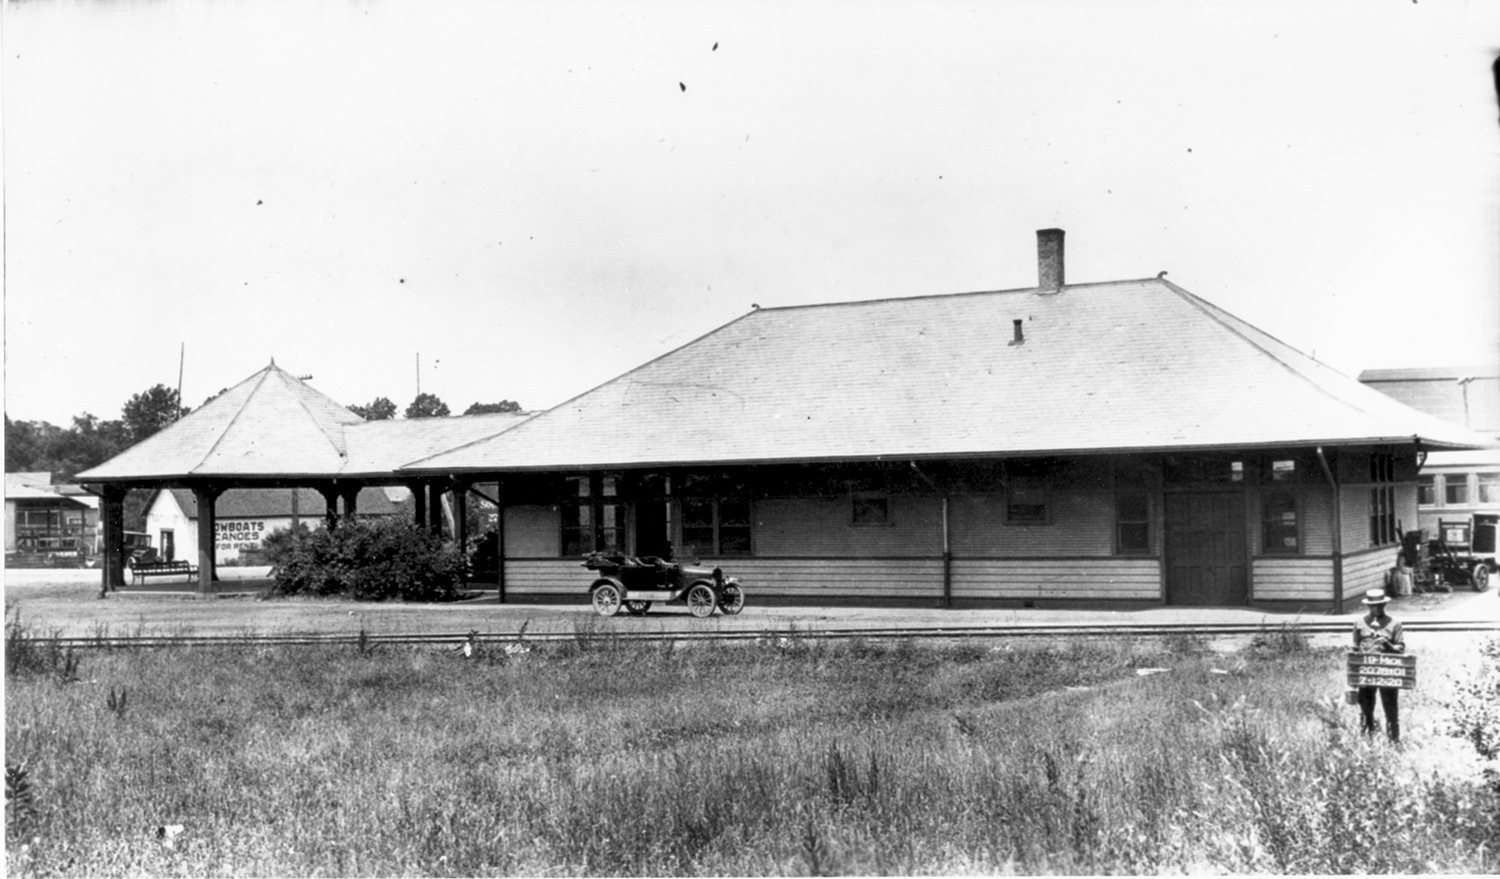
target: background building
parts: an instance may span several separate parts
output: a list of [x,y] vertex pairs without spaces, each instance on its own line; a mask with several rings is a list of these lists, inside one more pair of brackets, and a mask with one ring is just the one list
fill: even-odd
[[87,564],[99,553],[99,499],[73,484],[54,484],[51,472],[5,473],[5,542],[6,564],[10,566]]
[[[216,499],[215,536],[215,563],[219,565],[262,564],[261,541],[270,534],[290,528],[296,521],[309,528],[322,528],[326,520],[324,497],[313,488],[287,489],[230,489]],[[184,489],[165,489],[154,492],[147,505],[146,526],[160,559],[198,559],[197,527],[198,507],[192,491]],[[358,509],[362,517],[411,515],[411,492],[403,486],[365,488],[358,495]]]
[[[1365,370],[1358,380],[1409,406],[1483,434],[1500,438],[1500,365],[1479,366]],[[1437,537],[1439,522],[1467,520],[1476,512],[1500,513],[1500,448],[1468,451],[1434,451],[1427,455],[1418,478],[1418,517],[1416,526],[1426,530],[1429,537]]]

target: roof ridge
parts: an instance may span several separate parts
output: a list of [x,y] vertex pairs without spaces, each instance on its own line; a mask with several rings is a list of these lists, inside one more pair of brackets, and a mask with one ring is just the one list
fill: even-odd
[[[744,316],[763,311],[785,311],[803,309],[852,306],[898,302],[1008,294],[1033,294],[1046,289],[1049,295],[1053,295],[1052,289],[1036,286],[1019,288],[920,294],[905,296],[893,296],[870,299],[796,304],[758,308]],[[1141,283],[1162,279],[1151,277],[1145,278],[1063,284],[1056,293],[1078,288],[1101,287],[1122,284]]]
[[[1224,320],[1220,315],[1226,316],[1252,329],[1286,348],[1339,375],[1343,374],[1271,334],[1252,325],[1230,312],[1204,300],[1162,277],[1161,282],[1216,323],[1245,341],[1320,394],[1361,414],[1375,418],[1383,418],[1380,414],[1329,390],[1322,383],[1278,355],[1237,327]],[[1358,384],[1357,380],[1349,378],[1351,382]]]
[[274,362],[261,371],[260,377],[255,386],[247,393],[234,414],[215,440],[197,463],[186,471],[191,474],[206,463],[227,436],[236,423],[248,404],[274,367]]
[[[334,437],[323,425],[321,419],[308,406],[301,393],[292,387],[294,398],[300,407],[308,414],[314,425],[328,440],[340,458],[347,459],[347,450],[341,428],[338,437]],[[287,376],[299,386],[303,388],[307,387],[304,383],[291,377],[273,363],[269,369],[274,369],[283,376]]]

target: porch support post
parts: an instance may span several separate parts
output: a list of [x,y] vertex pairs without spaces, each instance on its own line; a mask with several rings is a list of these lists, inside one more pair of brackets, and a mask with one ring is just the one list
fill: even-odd
[[326,483],[315,486],[323,497],[325,502],[324,520],[326,529],[332,530],[336,529],[339,521],[338,509],[339,487],[330,483]]
[[220,486],[208,484],[193,485],[193,491],[197,509],[198,595],[201,599],[214,595],[214,582],[217,578],[215,563],[216,552],[215,503],[216,499],[223,490]]
[[410,482],[407,486],[412,493],[414,504],[414,524],[419,528],[427,528],[427,488],[424,482]]
[[950,494],[944,493],[942,497],[943,568],[943,607],[952,608],[952,555],[950,525]]
[[443,510],[442,497],[444,490],[443,480],[436,479],[429,482],[427,487],[429,492],[429,504],[428,523],[431,533],[441,539],[443,532]]
[[458,551],[464,561],[465,583],[468,579],[468,556],[467,543],[468,539],[467,514],[467,497],[469,485],[463,481],[455,478],[450,481],[454,519],[454,533]]
[[357,514],[357,500],[361,487],[357,485],[346,485],[339,491],[343,501],[342,516],[343,521],[353,521]]
[[102,569],[100,598],[107,597],[108,593],[124,586],[124,502],[128,489],[124,486],[110,484],[103,487],[101,505],[104,552]]
[[1341,519],[1341,487],[1334,475],[1321,446],[1316,448],[1316,454],[1325,476],[1332,490],[1332,533],[1334,612],[1341,615],[1344,611],[1343,563]]
[[496,532],[497,544],[496,548],[497,562],[497,603],[506,603],[506,554],[505,505],[500,503],[501,495],[499,480],[496,481],[496,505],[497,513]]

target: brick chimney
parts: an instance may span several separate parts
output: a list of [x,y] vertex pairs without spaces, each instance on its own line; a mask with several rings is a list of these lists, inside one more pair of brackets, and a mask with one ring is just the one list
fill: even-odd
[[1043,292],[1055,292],[1065,284],[1064,271],[1064,229],[1054,229],[1037,230],[1039,287]]

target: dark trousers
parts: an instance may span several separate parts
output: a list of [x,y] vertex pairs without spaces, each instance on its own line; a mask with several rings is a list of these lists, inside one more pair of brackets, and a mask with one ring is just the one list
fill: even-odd
[[1363,687],[1358,689],[1358,700],[1362,715],[1362,729],[1367,734],[1373,734],[1377,729],[1375,721],[1375,711],[1376,693],[1379,693],[1386,722],[1386,731],[1391,741],[1399,741],[1400,733],[1398,697],[1399,689],[1383,687]]

